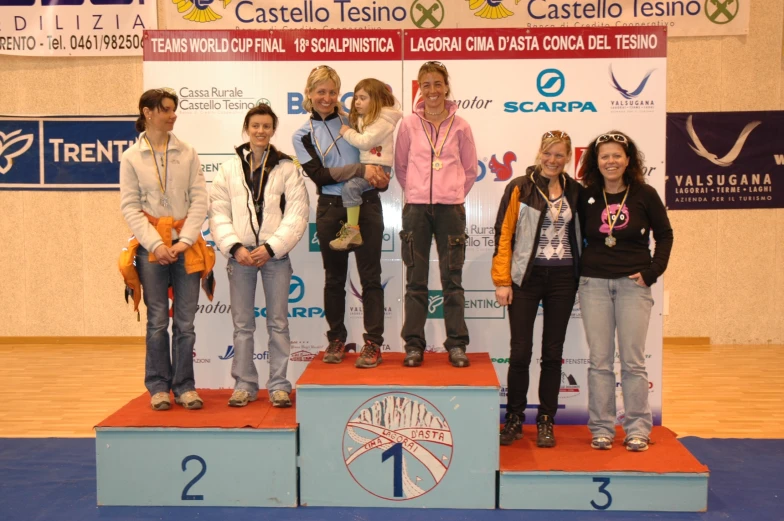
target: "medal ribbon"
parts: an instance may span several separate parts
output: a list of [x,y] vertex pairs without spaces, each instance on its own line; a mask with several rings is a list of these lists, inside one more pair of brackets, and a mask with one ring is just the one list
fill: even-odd
[[[255,195],[255,202],[258,202],[260,200],[263,190],[263,182],[265,173],[265,169],[266,165],[269,155],[270,146],[269,143],[264,153],[264,159],[263,163],[261,167],[261,178],[260,178],[258,191]],[[251,181],[252,183],[254,169],[253,164],[253,152],[251,148],[251,153],[249,154],[250,174]]]
[[[555,228],[558,218],[560,217],[562,209],[565,196],[565,182],[563,182],[562,193],[556,214],[552,212],[555,210],[555,204],[550,201],[548,196],[542,191],[533,178],[533,172],[531,175],[534,185],[539,193],[545,201],[553,216],[553,224]],[[557,227],[556,230],[557,233]]]
[[[427,130],[424,125],[424,121],[421,120],[422,127],[424,132],[425,133],[433,153],[437,159],[440,158],[440,154],[442,153],[444,147],[450,131],[455,119],[455,115],[453,115],[450,123],[447,129],[446,134],[440,148],[436,152],[436,146],[437,142],[434,144],[429,132]],[[440,129],[441,124],[439,124]]]
[[[310,126],[311,134],[315,143],[317,149],[322,158],[322,162],[330,152],[336,145],[336,141],[342,139],[341,135],[338,136],[337,140],[332,137],[333,143],[327,148],[326,152],[322,152],[321,148],[313,128],[312,120],[311,118],[309,122]],[[338,116],[342,124],[343,122],[342,117]],[[327,124],[325,120],[323,120],[326,127]],[[329,131],[328,126],[327,129]]]
[[164,163],[163,167],[164,171],[163,178],[161,176],[160,172],[158,168],[157,163],[155,156],[155,152],[146,134],[145,134],[144,138],[147,144],[151,151],[154,165],[156,170],[157,177],[159,181],[159,185],[162,193],[165,195],[166,192],[168,163],[167,156],[168,151],[169,135],[167,134],[164,153]]
[[611,220],[610,215],[609,206],[606,195],[606,192],[603,188],[603,195],[608,217],[608,224],[609,230],[608,237],[612,237],[612,232],[615,225],[620,215],[625,202],[628,196],[629,191],[629,187],[627,186],[622,202],[621,202],[617,211]]

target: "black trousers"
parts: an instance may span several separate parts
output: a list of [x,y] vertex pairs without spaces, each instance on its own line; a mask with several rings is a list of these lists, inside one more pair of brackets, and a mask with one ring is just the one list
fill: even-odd
[[[362,299],[365,333],[364,340],[383,345],[384,319],[384,292],[381,282],[381,253],[384,226],[382,208],[378,193],[374,190],[364,193],[360,212],[359,223],[364,244],[353,251],[362,288]],[[325,274],[324,303],[325,314],[329,327],[327,335],[328,339],[346,341],[347,331],[344,323],[346,303],[346,286],[349,252],[330,250],[329,244],[336,236],[347,216],[340,196],[320,195],[318,201],[316,216],[316,227]]]
[[543,313],[542,352],[539,385],[539,407],[537,417],[548,414],[552,419],[556,416],[562,373],[563,344],[577,289],[573,266],[560,266],[554,267],[534,266],[529,278],[522,287],[513,284],[513,301],[509,308],[509,318],[511,337],[511,349],[508,376],[507,410],[506,415],[515,414],[523,418],[526,407],[529,384],[529,368],[532,356],[534,324],[541,301]]
[[[448,350],[457,346],[464,350],[469,342],[469,336],[464,317],[465,303],[464,290],[462,286],[462,271],[465,259],[466,243],[465,235],[466,219],[464,204],[451,205],[443,204],[406,204],[403,209],[401,239],[401,256],[406,268],[406,284],[404,322],[401,334],[407,352],[412,349],[424,350],[426,346],[424,328],[429,313],[443,304],[443,315],[447,337],[443,346]],[[428,288],[430,252],[433,237],[435,237],[438,255],[443,300],[430,301]]]

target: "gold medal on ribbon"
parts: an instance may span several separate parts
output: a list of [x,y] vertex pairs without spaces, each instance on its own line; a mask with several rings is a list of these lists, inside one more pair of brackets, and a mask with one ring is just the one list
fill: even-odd
[[439,170],[443,168],[443,163],[440,159],[440,157],[453,124],[456,116],[454,114],[447,129],[443,142],[442,142],[440,147],[436,147],[438,138],[436,135],[436,143],[434,143],[428,131],[424,125],[424,121],[421,121],[422,127],[425,133],[431,148],[434,158],[432,161],[432,168],[435,170]]
[[609,206],[606,195],[606,192],[603,188],[603,193],[607,214],[609,231],[608,235],[605,239],[605,246],[612,248],[617,244],[617,239],[612,235],[613,229],[620,216],[629,192],[629,187],[627,186],[625,194],[614,216],[610,214]]

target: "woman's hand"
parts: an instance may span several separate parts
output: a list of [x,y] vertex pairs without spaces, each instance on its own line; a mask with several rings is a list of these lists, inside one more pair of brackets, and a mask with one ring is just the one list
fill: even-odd
[[242,246],[235,251],[234,256],[235,260],[241,265],[250,267],[254,266],[254,261],[249,251],[243,246]]
[[513,296],[513,292],[511,286],[500,286],[496,288],[495,293],[496,299],[499,305],[504,306],[511,305]]
[[177,261],[177,255],[171,252],[171,251],[165,244],[161,244],[154,250],[154,254],[157,260],[160,265],[168,265],[172,263]]
[[629,276],[630,279],[634,280],[637,285],[641,287],[648,287],[645,282],[640,272],[634,274]]
[[253,250],[250,254],[253,262],[252,266],[261,267],[271,258],[265,246],[263,245]]
[[170,248],[169,249],[170,253],[174,254],[176,258],[180,253],[184,253],[190,246],[186,243],[185,243],[181,241],[175,244]]
[[384,171],[382,167],[375,165],[365,165],[365,173],[364,178],[375,188],[385,189],[388,186],[390,178]]
[[340,127],[339,133],[342,137],[343,136],[345,132],[352,128],[344,124]]

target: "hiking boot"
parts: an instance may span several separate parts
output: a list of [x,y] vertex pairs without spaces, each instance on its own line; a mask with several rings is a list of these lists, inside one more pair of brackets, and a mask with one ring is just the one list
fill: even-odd
[[201,409],[203,405],[203,401],[195,390],[191,390],[186,392],[175,398],[175,402],[180,405],[181,405],[186,409],[192,410]]
[[372,368],[377,366],[383,362],[381,355],[381,350],[379,345],[369,341],[367,341],[364,345],[355,363],[355,367],[360,368]]
[[170,397],[170,392],[159,392],[154,394],[151,398],[151,409],[158,411],[165,410],[169,410],[171,406]]
[[242,407],[247,406],[249,402],[256,401],[257,396],[253,396],[247,391],[243,389],[236,389],[233,393],[228,402],[229,407]]
[[593,437],[591,444],[591,447],[598,450],[610,450],[612,447],[612,439],[606,436]]
[[553,426],[553,419],[548,415],[542,415],[537,420],[537,447],[546,448],[554,447],[556,443]]
[[467,367],[471,364],[465,353],[465,348],[458,347],[454,347],[449,350],[449,359],[451,364],[455,367]]
[[418,367],[422,365],[423,359],[423,350],[416,348],[406,349],[406,355],[402,364],[406,367]]
[[638,452],[642,452],[648,450],[648,442],[647,438],[640,436],[633,436],[625,441],[627,451]]
[[270,401],[274,407],[284,408],[292,406],[291,401],[288,392],[281,390],[273,390],[270,395]]
[[500,445],[511,445],[516,440],[523,438],[522,425],[523,420],[518,414],[507,414],[506,421],[500,433]]
[[341,251],[348,251],[362,246],[363,242],[359,226],[344,223],[343,225],[337,234],[337,238],[329,242],[329,246],[332,250]]
[[336,339],[330,341],[325,351],[324,357],[323,359],[324,363],[331,363],[336,364],[342,362],[343,357],[345,353],[345,345],[343,341]]

